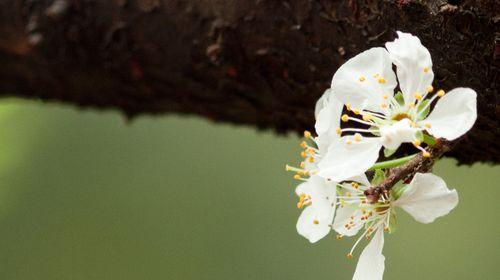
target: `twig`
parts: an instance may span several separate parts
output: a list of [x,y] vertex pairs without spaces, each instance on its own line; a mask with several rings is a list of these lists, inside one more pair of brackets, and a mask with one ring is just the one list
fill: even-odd
[[388,193],[395,184],[401,180],[408,181],[417,173],[425,173],[430,171],[436,160],[440,158],[445,152],[449,151],[454,143],[443,139],[438,139],[435,145],[432,146],[426,149],[430,153],[430,157],[424,157],[422,153],[419,154],[402,166],[392,168],[387,171],[386,178],[383,182],[376,186],[367,189],[364,193],[369,203],[374,203],[378,201],[381,194],[387,195]]

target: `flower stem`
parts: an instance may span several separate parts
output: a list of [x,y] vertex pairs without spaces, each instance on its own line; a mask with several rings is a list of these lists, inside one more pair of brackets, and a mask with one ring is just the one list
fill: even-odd
[[390,168],[402,165],[403,164],[414,158],[417,154],[413,154],[413,155],[408,156],[392,160],[385,161],[374,164],[369,170],[372,171],[378,169],[383,169]]

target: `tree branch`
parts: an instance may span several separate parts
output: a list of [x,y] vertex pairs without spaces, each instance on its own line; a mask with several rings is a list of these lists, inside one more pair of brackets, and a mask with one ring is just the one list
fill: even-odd
[[381,194],[387,195],[394,185],[400,181],[409,182],[416,173],[425,173],[430,172],[436,160],[442,157],[445,152],[450,151],[457,142],[452,142],[442,139],[438,139],[435,145],[431,146],[426,149],[430,156],[428,157],[424,157],[422,152],[403,165],[389,169],[386,173],[386,179],[378,185],[367,189],[364,193],[366,196],[369,203],[377,203]]
[[0,7],[0,94],[67,103],[80,107],[111,108],[121,111],[129,118],[143,114],[194,114],[212,120],[272,129],[281,133],[311,129],[314,123],[314,103],[329,86],[333,73],[350,58],[371,47],[381,47],[386,42],[394,39],[396,30],[406,31],[418,36],[432,54],[436,88],[472,87],[478,94],[478,119],[475,126],[448,156],[458,159],[459,163],[500,162],[498,114],[500,44],[498,26],[500,4],[499,0],[461,1],[429,0],[337,1],[315,0],[260,0],[220,1],[172,0],[2,0]]

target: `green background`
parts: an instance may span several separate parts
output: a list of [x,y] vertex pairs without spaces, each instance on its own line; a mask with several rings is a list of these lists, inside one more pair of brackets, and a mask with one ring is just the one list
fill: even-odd
[[[284,170],[285,163],[297,163],[299,156],[298,137],[279,137],[270,132],[258,132],[252,128],[213,123],[193,117],[164,116],[158,117],[141,117],[129,124],[118,112],[80,111],[67,106],[15,100],[3,100],[0,105],[0,274],[2,279],[65,279],[351,279],[360,250],[356,250],[354,260],[347,260],[345,256],[355,240],[346,238],[337,242],[333,234],[316,244],[311,244],[296,233],[295,223],[299,214],[294,193],[295,183]],[[500,168],[480,164],[456,167],[453,160],[442,160],[434,171],[459,191],[460,203],[451,214],[428,225],[419,224],[400,210],[397,233],[387,236],[384,251],[386,258],[385,279],[496,279],[500,273],[499,181]]]

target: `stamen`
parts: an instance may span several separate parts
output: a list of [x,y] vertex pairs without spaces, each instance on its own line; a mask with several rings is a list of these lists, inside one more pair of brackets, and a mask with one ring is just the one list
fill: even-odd
[[427,92],[430,93],[432,93],[434,90],[433,86],[431,85],[430,84],[427,88]]
[[361,82],[365,81],[365,77],[364,76],[360,76],[359,79],[360,83]]
[[416,139],[415,139],[412,144],[416,147],[420,146],[421,142],[420,140]]
[[429,67],[424,67],[423,70],[424,73],[428,73],[429,71]]
[[311,133],[309,131],[305,130],[304,133],[304,137],[308,139],[311,137]]
[[362,138],[361,134],[357,133],[354,135],[354,137],[355,141],[359,141],[358,142],[362,140]]
[[381,77],[381,78],[378,79],[378,83],[383,84],[387,83],[386,82],[386,80],[385,79]]
[[422,99],[422,95],[420,93],[416,92],[415,91],[414,96],[416,100],[421,100]]
[[445,91],[441,89],[442,90],[437,90],[439,91],[435,94],[440,97],[441,97],[445,95]]
[[343,130],[339,127],[336,128],[336,133],[339,135],[341,135],[342,131]]
[[341,120],[344,122],[346,122],[350,119],[348,115],[346,114],[345,114],[341,116]]
[[319,223],[319,221],[315,219],[314,221],[313,219],[313,224],[318,225]]

